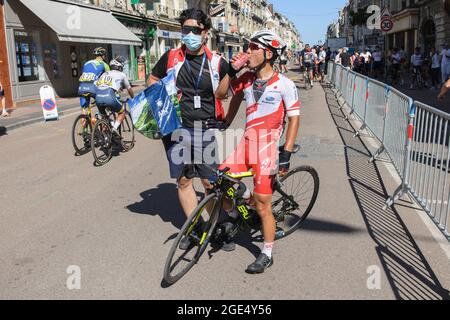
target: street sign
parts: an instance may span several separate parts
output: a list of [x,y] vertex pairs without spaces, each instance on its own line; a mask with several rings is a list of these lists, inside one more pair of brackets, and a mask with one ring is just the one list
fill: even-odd
[[389,7],[385,7],[382,12],[381,15],[381,19],[385,18],[388,17],[386,18],[391,18],[392,16],[388,8]]
[[41,106],[43,111],[44,119],[45,121],[50,120],[57,120],[59,119],[56,101],[53,88],[49,86],[45,85],[43,86],[42,86],[39,92],[40,94],[41,102]]
[[381,22],[381,27],[382,31],[387,32],[391,31],[392,30],[394,25],[393,21],[389,18],[383,18]]

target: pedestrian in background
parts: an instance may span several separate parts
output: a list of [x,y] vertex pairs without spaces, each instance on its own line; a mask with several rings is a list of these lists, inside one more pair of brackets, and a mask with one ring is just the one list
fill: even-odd
[[348,52],[348,47],[347,49],[346,47],[342,49],[342,53],[340,55],[340,59],[342,66],[346,67],[344,68],[350,68],[351,70],[352,66],[351,57],[349,53]]
[[0,79],[0,102],[2,109],[1,117],[5,117],[9,116],[9,114],[6,109],[6,104],[4,92],[4,88]]
[[435,47],[434,46],[431,50],[430,55],[431,64],[430,69],[432,83],[432,87],[431,90],[437,90],[440,86],[440,79],[439,79],[441,72],[441,66],[440,64],[441,58]]
[[383,54],[380,47],[378,45],[372,55],[373,59],[373,69],[372,76],[376,79],[381,79],[382,77],[384,67],[383,62]]

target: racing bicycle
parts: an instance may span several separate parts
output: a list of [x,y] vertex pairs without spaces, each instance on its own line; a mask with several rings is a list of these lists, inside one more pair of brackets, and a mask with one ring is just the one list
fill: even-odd
[[[252,172],[241,173],[236,175],[229,173],[229,167],[223,170],[217,170],[211,181],[213,187],[209,193],[197,207],[189,217],[176,238],[167,257],[164,272],[164,280],[167,284],[172,285],[181,279],[199,260],[206,250],[209,244],[225,234],[231,238],[240,231],[250,232],[253,236],[261,230],[261,222],[256,210],[242,198],[246,190],[246,185],[240,180],[254,176]],[[294,233],[303,223],[311,211],[317,199],[319,188],[319,176],[315,169],[309,166],[301,166],[291,170],[283,177],[276,176],[274,184],[274,191],[272,209],[277,224],[276,240],[282,239]],[[231,223],[219,224],[219,218],[222,212],[224,199],[231,200],[240,216]],[[191,241],[191,247],[186,252],[180,249],[179,244],[185,237],[189,237]],[[300,147],[296,146],[295,154],[299,151]]]
[[107,114],[97,121],[92,131],[91,142],[91,147],[95,162],[95,165],[102,166],[108,163],[112,158],[114,149],[121,149],[123,152],[127,152],[134,148],[135,143],[134,128],[132,120],[129,112],[127,109],[127,101],[121,101],[125,109],[125,118],[118,130],[120,136],[116,136],[113,132],[113,125],[115,121],[115,114],[107,108],[106,109]]
[[92,129],[98,119],[98,115],[93,116],[92,110],[95,106],[95,99],[89,95],[85,95],[86,99],[90,101],[89,105],[86,109],[86,114],[80,114],[75,120],[72,129],[72,143],[75,150],[75,154],[78,156],[83,155],[87,153],[91,150],[91,145]]

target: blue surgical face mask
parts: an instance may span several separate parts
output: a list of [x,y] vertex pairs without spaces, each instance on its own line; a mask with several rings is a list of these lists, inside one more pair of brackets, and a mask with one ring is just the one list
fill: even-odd
[[192,33],[190,33],[186,35],[182,35],[182,41],[190,51],[197,51],[202,45],[202,39],[201,35],[196,35],[191,32]]

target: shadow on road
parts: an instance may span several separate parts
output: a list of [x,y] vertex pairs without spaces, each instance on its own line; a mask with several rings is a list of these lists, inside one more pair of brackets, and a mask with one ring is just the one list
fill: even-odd
[[335,234],[344,233],[358,233],[362,232],[362,230],[341,224],[334,223],[320,220],[311,218],[308,218],[301,227],[298,231],[301,232],[309,231],[310,232],[321,232],[329,234],[330,233],[337,233]]
[[355,130],[343,117],[344,113],[341,110],[334,94],[328,86],[323,86],[330,112],[345,146],[345,152],[347,171],[350,185],[353,191],[369,233],[376,245],[376,251],[394,294],[398,300],[449,299],[449,292],[443,288],[420,249],[396,210],[394,208],[383,211],[383,207],[388,195],[376,163],[368,163],[370,151],[359,137],[353,138]]
[[140,202],[129,205],[127,209],[134,213],[156,216],[160,216],[163,221],[167,223],[171,223],[176,229],[181,229],[186,220],[181,207],[179,204],[177,186],[174,184],[166,183],[159,185],[157,187],[141,193],[140,196],[144,199]]

